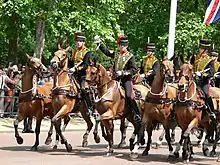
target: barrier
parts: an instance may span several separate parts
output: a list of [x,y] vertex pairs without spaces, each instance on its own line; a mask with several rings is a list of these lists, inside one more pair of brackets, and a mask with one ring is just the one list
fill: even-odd
[[2,98],[4,98],[4,111],[3,115],[7,117],[13,117],[17,116],[18,108],[18,98],[19,100],[18,96],[0,96],[0,100]]

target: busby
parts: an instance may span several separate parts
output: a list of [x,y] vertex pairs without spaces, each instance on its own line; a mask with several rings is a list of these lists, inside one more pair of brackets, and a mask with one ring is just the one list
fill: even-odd
[[128,41],[128,37],[123,35],[120,35],[119,37],[118,35],[117,42],[118,45],[128,46],[129,42]]
[[145,47],[146,52],[147,51],[151,51],[154,52],[156,48],[155,43],[147,43]]
[[85,34],[84,32],[76,32],[75,35],[74,39],[76,40],[74,41],[81,41],[85,42],[86,39]]
[[207,39],[200,39],[200,48],[205,49],[210,49],[211,45],[211,40]]
[[218,57],[219,54],[218,54],[217,50],[212,50],[211,52],[211,56],[216,57]]

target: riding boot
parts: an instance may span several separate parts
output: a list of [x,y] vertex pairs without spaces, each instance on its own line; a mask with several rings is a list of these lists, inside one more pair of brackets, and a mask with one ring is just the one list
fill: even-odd
[[130,104],[132,109],[134,112],[134,120],[137,122],[141,122],[141,116],[140,111],[136,102],[133,98],[131,101],[130,99]]
[[23,133],[27,133],[27,129],[28,125],[27,122],[27,118],[26,118],[23,120],[24,128],[22,132]]
[[27,129],[28,133],[34,133],[34,131],[32,129],[32,123],[33,117],[28,117]]
[[208,97],[206,100],[207,107],[206,111],[208,112],[209,116],[212,121],[212,123],[215,123],[216,117],[216,116],[214,112],[214,107],[213,102],[211,97]]
[[94,110],[90,99],[89,96],[88,92],[87,92],[83,90],[81,91],[82,93],[82,98],[83,98],[86,105],[87,111],[88,109],[88,114],[91,115],[94,113]]

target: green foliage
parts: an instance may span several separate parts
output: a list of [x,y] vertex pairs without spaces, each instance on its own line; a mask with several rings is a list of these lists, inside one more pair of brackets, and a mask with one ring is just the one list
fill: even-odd
[[[18,62],[25,63],[25,53],[33,53],[35,49],[36,29],[36,22],[40,17],[44,18],[46,22],[45,33],[45,44],[43,56],[45,61],[48,62],[57,48],[58,40],[65,40],[73,48],[75,47],[74,34],[77,31],[85,31],[87,38],[87,45],[98,57],[100,62],[107,67],[112,66],[111,60],[99,51],[96,51],[96,46],[93,42],[94,35],[100,35],[106,45],[110,48],[117,50],[116,39],[117,35],[124,34],[128,35],[130,43],[130,51],[135,54],[137,60],[141,59],[144,54],[144,48],[150,36],[150,42],[155,42],[157,45],[157,55],[160,59],[167,54],[167,49],[169,25],[170,4],[170,0],[159,0],[155,1],[149,0],[64,0],[42,0],[38,1],[28,0],[9,0],[4,2],[0,0],[0,16],[1,20],[0,25],[1,30],[0,33],[0,64],[8,63],[8,53],[12,52],[14,58],[18,57]],[[205,13],[207,2],[204,0],[198,2],[190,0],[178,0],[178,10],[176,30],[176,39],[175,52],[179,55],[187,56],[198,52],[198,42],[201,37],[207,37],[212,39],[216,48],[219,48],[220,35],[219,34],[220,26],[217,24],[206,26],[202,24]],[[16,36],[18,37],[17,44],[17,53],[12,51],[11,42]]]

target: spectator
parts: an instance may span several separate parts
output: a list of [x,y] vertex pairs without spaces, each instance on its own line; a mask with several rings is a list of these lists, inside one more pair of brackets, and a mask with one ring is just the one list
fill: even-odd
[[4,90],[5,86],[8,90],[8,87],[6,85],[6,83],[10,83],[16,85],[17,85],[17,83],[9,78],[5,73],[4,75],[3,68],[4,67],[0,66],[0,118],[4,117],[4,109],[5,111],[4,106],[4,100],[5,92]]

